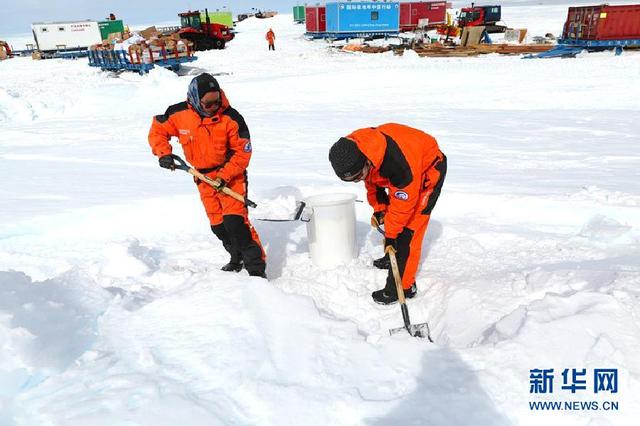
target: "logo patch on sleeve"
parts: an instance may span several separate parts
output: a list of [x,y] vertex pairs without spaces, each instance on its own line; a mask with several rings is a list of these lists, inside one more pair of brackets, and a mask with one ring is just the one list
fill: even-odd
[[247,153],[252,152],[252,147],[251,142],[247,142],[244,147],[243,150]]
[[406,201],[409,199],[409,195],[406,192],[399,190],[394,193],[395,198],[400,199],[398,200]]

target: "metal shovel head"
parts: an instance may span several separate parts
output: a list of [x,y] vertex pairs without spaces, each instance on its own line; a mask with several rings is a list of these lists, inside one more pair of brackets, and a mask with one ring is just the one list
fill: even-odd
[[428,338],[428,340],[432,342],[430,335],[430,331],[428,323],[422,323],[418,324],[411,324],[407,327],[400,327],[389,330],[390,335],[396,334],[405,330],[413,337],[422,338]]

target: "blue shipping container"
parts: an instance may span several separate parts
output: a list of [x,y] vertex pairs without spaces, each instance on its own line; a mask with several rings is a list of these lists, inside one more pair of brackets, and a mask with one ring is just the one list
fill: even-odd
[[336,3],[326,3],[326,31],[329,33],[354,33],[399,32],[399,2],[336,2]]

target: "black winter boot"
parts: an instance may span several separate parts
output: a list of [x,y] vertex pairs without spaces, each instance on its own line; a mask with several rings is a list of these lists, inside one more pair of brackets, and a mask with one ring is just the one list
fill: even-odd
[[249,225],[245,221],[243,217],[238,215],[225,215],[223,219],[223,223],[227,234],[230,238],[232,245],[238,248],[239,256],[242,260],[244,267],[251,276],[257,276],[265,278],[266,265],[262,248],[253,238]]
[[240,272],[243,268],[243,263],[241,253],[233,243],[232,239],[229,236],[223,224],[218,225],[212,225],[211,228],[212,232],[215,234],[222,243],[225,250],[229,253],[231,257],[229,262],[222,267],[221,270],[229,272],[231,271]]
[[253,272],[249,272],[250,277],[251,276],[254,276],[262,278],[267,279],[266,273],[264,272],[255,271]]
[[239,272],[243,269],[244,265],[242,261],[234,261],[233,259],[228,262],[228,263],[221,267],[221,270],[227,272]]
[[386,270],[390,269],[390,261],[387,253],[382,257],[374,260],[373,263],[374,267],[381,269]]
[[[379,304],[388,305],[397,302],[397,292],[395,285],[391,288],[385,287],[385,288],[372,292],[372,297],[375,302]],[[404,289],[405,298],[410,299],[414,297],[417,293],[417,289],[415,281],[409,289]]]

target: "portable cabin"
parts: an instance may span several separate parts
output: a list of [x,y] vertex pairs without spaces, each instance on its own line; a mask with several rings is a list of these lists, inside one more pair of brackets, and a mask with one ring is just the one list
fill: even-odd
[[293,18],[295,23],[304,23],[305,21],[305,6],[301,6],[299,5],[293,7]]
[[331,34],[342,35],[352,35],[356,36],[373,34],[391,34],[398,33],[399,29],[399,2],[331,2],[326,4],[326,32]]
[[326,32],[326,6],[305,6],[305,15],[306,31],[311,34],[318,33],[322,33]]
[[444,24],[446,23],[446,13],[447,5],[446,1],[437,1],[433,2],[404,2],[400,3],[400,31],[414,31],[418,26],[420,20],[424,19],[428,20],[427,28],[433,28],[437,25]]
[[38,50],[42,52],[49,52],[69,50],[86,50],[90,46],[102,42],[102,36],[97,21],[85,20],[87,21],[71,21],[40,23],[32,23],[32,32]]
[[569,7],[568,14],[563,30],[563,39],[584,40],[623,40],[636,39],[640,40],[640,4],[632,5],[623,5],[615,6],[605,4],[594,6]]

